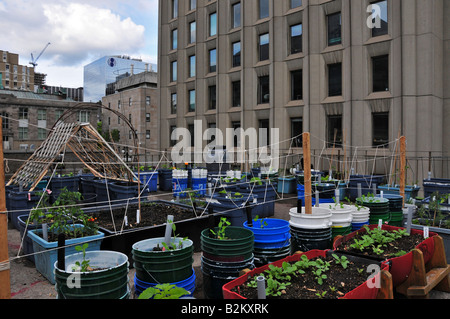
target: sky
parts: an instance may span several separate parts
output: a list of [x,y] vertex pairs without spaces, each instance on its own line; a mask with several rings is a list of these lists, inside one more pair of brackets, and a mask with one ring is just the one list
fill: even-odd
[[0,49],[12,53],[19,54],[19,64],[30,66],[31,54],[36,58],[49,42],[50,44],[37,62],[36,72],[47,74],[46,84],[51,86],[76,87],[83,87],[83,67],[88,64],[104,56],[113,55],[125,55],[151,63],[157,64],[158,24],[158,0],[77,0],[73,1],[61,0],[0,0]]

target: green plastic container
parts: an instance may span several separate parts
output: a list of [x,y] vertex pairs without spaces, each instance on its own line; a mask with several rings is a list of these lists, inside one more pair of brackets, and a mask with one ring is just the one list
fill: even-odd
[[55,279],[56,283],[55,288],[59,299],[127,299],[130,293],[128,276],[129,268],[128,257],[122,253],[111,251],[88,251],[85,257],[93,269],[97,268],[101,269],[88,272],[74,272],[72,268],[78,260],[80,263],[83,259],[82,253],[73,254],[65,257],[65,269],[59,269],[57,260],[54,265],[55,271]]
[[[231,262],[247,260],[253,256],[254,242],[254,235],[252,231],[241,227],[231,226],[226,228],[225,234],[226,240],[221,240],[210,237],[210,229],[203,230],[201,234],[201,248],[204,254],[207,258],[219,261],[226,261]],[[215,232],[217,232],[218,228],[215,228]]]
[[153,251],[153,248],[160,244],[159,246],[163,247],[160,243],[164,242],[164,238],[153,238],[135,243],[132,248],[133,264],[136,271],[136,277],[140,280],[149,283],[171,283],[183,281],[192,275],[192,271],[194,247],[192,241],[188,239],[184,240],[179,238],[172,238],[170,242],[178,245],[182,241],[182,248],[180,249],[165,251]]

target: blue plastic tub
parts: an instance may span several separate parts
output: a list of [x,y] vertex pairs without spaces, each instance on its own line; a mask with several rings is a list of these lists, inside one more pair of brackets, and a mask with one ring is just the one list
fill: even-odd
[[172,189],[172,169],[161,169],[160,168],[158,177],[159,179],[159,190],[164,191],[171,191]]
[[[264,219],[264,221],[258,220],[253,222],[253,227],[248,226],[248,222],[247,221],[243,223],[244,228],[251,230],[254,234],[254,247],[258,249],[273,249],[282,248],[288,246],[291,238],[289,221],[278,219]],[[262,222],[266,223],[261,227]]]
[[15,229],[19,229],[19,225],[18,218],[21,215],[27,215],[30,213],[31,209],[37,206],[40,200],[41,196],[35,191],[30,192],[26,191],[21,192],[17,191],[10,191],[8,195],[9,205],[9,210],[8,214],[10,218]]
[[[195,292],[196,284],[195,285],[196,277],[195,272],[193,269],[193,273],[192,276],[191,276],[185,280],[178,282],[174,283],[170,283],[170,284],[184,289],[191,293],[189,296],[193,296],[194,290]],[[134,278],[135,288],[135,292],[138,297],[143,291],[145,291],[147,288],[154,287],[158,284],[154,283],[148,283],[141,280],[135,275]]]
[[[302,200],[302,204],[303,208],[305,205],[304,186],[300,184],[299,184],[297,189],[298,195],[298,199],[300,199]],[[330,198],[320,198],[319,196],[319,203],[321,204],[328,203],[333,204],[335,203],[334,199]],[[316,198],[314,193],[312,196],[312,205],[313,207],[316,203]]]
[[350,200],[355,200],[358,196],[358,184],[361,184],[361,191],[362,195],[366,195],[370,193],[374,194],[374,185],[378,186],[383,184],[384,176],[368,175],[351,175],[349,180],[349,184],[348,193]]
[[172,179],[173,191],[173,196],[175,197],[186,198],[187,196],[186,192],[184,191],[187,189],[188,185],[188,178],[174,178]]
[[[244,193],[240,193],[244,196],[240,199],[230,199],[221,194],[216,194],[212,197],[219,202],[211,201],[209,205],[215,213],[222,212],[224,213],[223,217],[226,217],[232,226],[242,227],[243,223],[247,220],[247,213],[246,209],[245,204],[248,201],[252,208],[252,220],[257,216],[261,216],[260,214],[262,205],[259,204],[258,196]],[[256,203],[253,201],[256,200]]]
[[278,190],[277,188],[278,193],[286,194],[290,194],[295,193],[296,179],[295,177],[279,177],[278,180]]
[[428,197],[432,195],[434,193],[439,192],[441,195],[450,193],[450,179],[444,179],[432,178],[430,179],[424,179],[423,181],[424,193],[424,197]]
[[[42,233],[42,229],[35,229],[27,232],[27,236],[33,241],[33,247],[35,263],[36,268],[44,277],[48,279],[51,284],[55,284],[54,265],[57,260],[58,252],[58,242],[48,242],[44,240],[37,234]],[[77,253],[75,246],[88,242],[89,245],[86,251],[91,251],[100,250],[101,243],[105,235],[103,232],[98,231],[96,235],[73,239],[65,240],[65,252],[66,256]],[[75,227],[83,227],[83,225],[75,225]]]
[[[417,186],[406,186],[405,189],[405,200],[407,201],[411,198],[416,198],[421,187]],[[388,195],[400,195],[400,187],[387,186],[385,185],[383,186],[378,186],[378,190],[383,191],[383,194]]]
[[144,171],[146,172],[141,172],[137,173],[136,171],[135,175],[138,176],[139,174],[140,183],[141,181],[141,186],[143,186],[147,188],[149,192],[157,192],[158,175],[159,175],[158,171]]
[[192,178],[192,187],[194,191],[197,191],[200,196],[206,196],[207,182],[207,178]]
[[359,223],[352,223],[351,228],[352,226],[352,232],[356,231],[362,228],[366,225],[369,225],[370,224],[369,219],[367,222]]

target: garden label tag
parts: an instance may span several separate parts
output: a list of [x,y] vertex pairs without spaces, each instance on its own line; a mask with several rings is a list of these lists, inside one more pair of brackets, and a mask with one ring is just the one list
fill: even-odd
[[429,227],[427,226],[425,227],[424,228],[424,237],[425,239],[429,238]]
[[378,228],[381,229],[382,227],[383,220],[381,219],[379,219],[378,224]]

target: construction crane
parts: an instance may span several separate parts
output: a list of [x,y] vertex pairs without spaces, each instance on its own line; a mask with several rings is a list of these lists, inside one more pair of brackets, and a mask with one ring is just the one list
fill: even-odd
[[28,62],[35,67],[37,66],[37,62],[38,60],[47,48],[51,43],[49,42],[44,48],[39,55],[38,55],[36,59],[34,59],[33,54],[32,52],[31,55],[31,62]]

